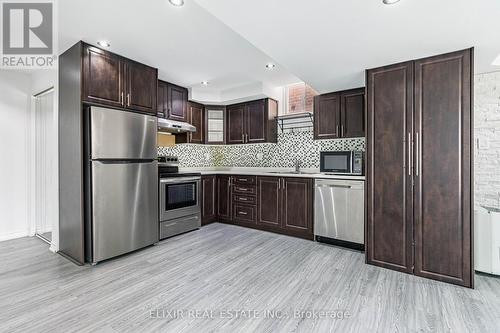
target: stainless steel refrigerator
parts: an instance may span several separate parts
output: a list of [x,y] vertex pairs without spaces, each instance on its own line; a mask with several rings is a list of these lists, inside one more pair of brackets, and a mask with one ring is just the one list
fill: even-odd
[[158,181],[157,148],[156,140],[157,134],[157,117],[137,113],[91,106],[88,121],[89,139],[87,140],[89,157],[88,162],[88,178],[86,241],[86,261],[94,264],[100,261],[124,254],[158,242]]

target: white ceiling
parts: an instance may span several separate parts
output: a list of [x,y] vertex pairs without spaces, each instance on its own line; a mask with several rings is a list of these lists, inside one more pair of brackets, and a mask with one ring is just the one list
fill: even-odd
[[[200,96],[199,101],[218,103],[223,102],[221,96],[229,95],[235,98],[242,97],[234,94],[235,89],[241,86],[243,95],[249,85],[256,86],[276,87],[300,81],[281,65],[271,72],[265,68],[266,63],[275,61],[251,44],[197,4],[191,0],[187,0],[184,7],[174,7],[166,0],[58,0],[59,24],[59,52],[61,53],[81,39],[95,45],[98,40],[108,40],[111,44],[110,51],[158,68],[160,78],[192,89],[192,96]],[[207,86],[200,85],[205,79],[211,83]]]
[[225,0],[194,0],[252,43],[321,93],[331,91],[363,86],[365,69],[475,46],[476,73],[500,70],[500,67],[490,65],[500,53],[500,0],[403,0],[393,5],[384,5],[381,0],[251,0],[244,1]]
[[[209,103],[222,103],[242,98],[246,94],[253,97],[268,93],[272,88],[304,80],[320,93],[364,85],[364,69],[475,46],[476,73],[500,70],[491,64],[500,53],[500,0],[402,0],[398,4],[387,6],[379,0],[187,0],[184,7],[174,7],[166,0],[59,0],[59,52],[64,51],[80,39],[93,44],[102,39],[111,41],[111,51],[159,68],[159,78],[190,88],[193,99]],[[277,62],[277,68],[272,71],[264,69],[267,62]],[[200,84],[204,79],[211,83],[206,87]]]

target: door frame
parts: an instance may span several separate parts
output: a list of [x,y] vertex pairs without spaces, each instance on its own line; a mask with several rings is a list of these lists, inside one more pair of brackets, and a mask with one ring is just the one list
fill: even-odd
[[46,199],[54,203],[54,216],[52,216],[51,231],[52,235],[49,250],[53,252],[57,252],[59,248],[59,216],[58,212],[59,200],[58,177],[58,92],[55,84],[48,88],[34,94],[30,98],[30,105],[27,136],[28,154],[29,159],[27,180],[28,200],[27,212],[29,224],[29,236],[35,236],[36,232],[36,226],[38,218],[36,208],[38,199],[36,193],[36,171],[38,163],[36,156],[36,142],[37,138],[36,131],[36,99],[51,92],[53,95],[53,105],[50,123],[47,124],[51,130],[55,133],[51,141],[53,152],[52,161],[53,169],[49,172],[53,173],[53,179],[49,191],[50,197]]

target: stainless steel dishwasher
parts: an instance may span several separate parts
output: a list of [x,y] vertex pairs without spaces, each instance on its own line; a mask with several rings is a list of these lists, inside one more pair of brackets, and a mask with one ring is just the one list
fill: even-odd
[[317,241],[361,250],[364,250],[364,181],[352,180],[317,179],[315,185],[314,233]]

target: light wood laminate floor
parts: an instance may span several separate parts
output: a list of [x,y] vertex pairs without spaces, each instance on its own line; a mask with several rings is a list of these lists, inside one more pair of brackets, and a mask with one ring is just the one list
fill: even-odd
[[[197,231],[178,236],[137,252],[99,264],[95,267],[75,265],[58,255],[48,251],[47,245],[37,238],[24,238],[0,243],[0,332],[210,332],[214,331],[235,332],[500,332],[500,278],[483,275],[476,275],[476,289],[472,290],[366,265],[362,253],[280,235],[228,225],[214,223]],[[313,312],[294,316],[295,310],[312,311],[347,311],[348,319],[305,318]],[[264,317],[266,309],[282,311],[266,314],[283,315],[280,319]],[[243,314],[237,310],[253,310],[249,318],[228,318]],[[193,316],[193,310],[214,310]],[[170,310],[178,311],[178,318],[171,318]],[[212,318],[198,318],[209,314]]]

